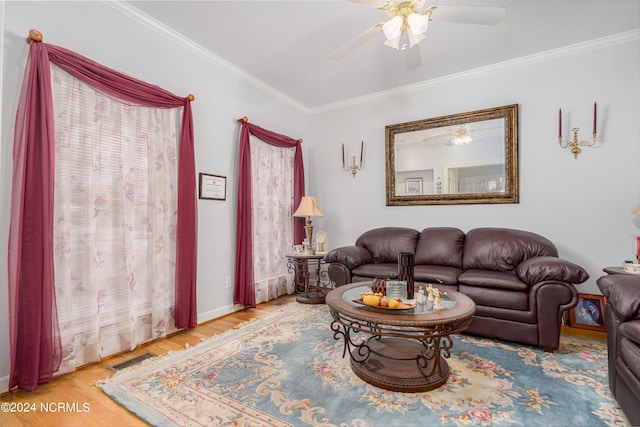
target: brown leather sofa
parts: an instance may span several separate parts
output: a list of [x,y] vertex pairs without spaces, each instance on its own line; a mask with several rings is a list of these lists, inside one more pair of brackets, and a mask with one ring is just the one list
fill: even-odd
[[598,286],[605,298],[605,324],[607,331],[608,351],[609,385],[611,390],[631,425],[640,425],[640,276],[632,276],[619,274],[600,277],[597,281]]
[[443,290],[452,289],[467,295],[476,303],[477,309],[467,333],[537,346],[550,350],[559,348],[559,342],[562,312],[577,305],[577,291],[574,285],[586,281],[589,276],[583,268],[558,257],[558,251],[551,241],[535,233],[505,228],[476,228],[466,233],[454,227],[432,227],[419,231],[409,228],[385,227],[367,231],[356,240],[355,245],[334,249],[325,256],[329,277],[336,286],[379,278],[397,278],[398,272],[397,256],[401,252],[414,252],[414,280],[418,283],[433,283]]

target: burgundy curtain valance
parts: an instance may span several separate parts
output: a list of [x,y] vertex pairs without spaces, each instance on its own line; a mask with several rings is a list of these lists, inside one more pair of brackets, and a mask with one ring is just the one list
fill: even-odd
[[[251,168],[250,135],[254,136],[268,144],[285,148],[295,148],[294,167],[294,207],[297,207],[304,194],[304,169],[301,146],[301,140],[296,140],[284,135],[269,131],[248,122],[246,118],[237,120],[242,126],[240,137],[238,200],[236,244],[236,259],[234,303],[243,305],[247,307],[256,307],[253,262],[252,179]],[[294,218],[294,240],[296,244],[301,243],[304,237],[304,218]]]
[[128,103],[156,108],[183,108],[180,137],[178,175],[178,214],[176,252],[176,294],[175,323],[178,328],[195,327],[196,323],[197,209],[193,130],[191,103],[192,96],[180,97],[158,87],[106,67],[66,49],[31,39],[29,53],[15,122],[11,217],[8,260],[11,367],[9,391],[16,386],[29,391],[35,390],[39,384],[50,382],[53,374],[59,367],[61,356],[59,333],[56,314],[53,262],[53,201],[55,132],[49,62],[53,63],[83,82],[108,95]]

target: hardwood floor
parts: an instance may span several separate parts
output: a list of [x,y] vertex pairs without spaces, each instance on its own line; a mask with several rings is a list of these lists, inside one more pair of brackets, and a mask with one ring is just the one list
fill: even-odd
[[598,331],[576,328],[568,326],[562,326],[561,331],[562,335],[572,336],[597,340],[604,341],[606,342],[607,336],[606,332]]
[[[116,403],[95,386],[94,382],[110,377],[113,373],[109,367],[147,352],[164,355],[171,351],[183,349],[187,343],[192,346],[197,344],[202,340],[229,330],[244,322],[264,315],[279,310],[282,303],[295,301],[295,295],[281,297],[267,303],[260,304],[254,309],[239,311],[199,325],[195,329],[182,331],[165,338],[140,346],[136,350],[108,357],[99,362],[80,368],[74,372],[57,377],[49,384],[41,386],[37,391],[30,393],[19,390],[15,391],[12,400],[6,393],[2,393],[1,404],[5,404],[0,412],[0,427],[42,426],[84,427],[101,426],[145,426],[149,425]],[[66,412],[57,408],[58,403],[68,404],[72,411]],[[6,412],[5,403],[12,405],[17,412]]]
[[[166,338],[141,346],[135,350],[106,358],[100,362],[80,368],[74,372],[57,377],[50,384],[44,385],[34,392],[15,391],[13,400],[4,393],[0,402],[14,405],[14,409],[23,411],[14,412],[0,411],[0,426],[6,427],[39,426],[89,427],[96,426],[148,426],[145,422],[130,413],[112,400],[93,384],[97,381],[109,377],[114,373],[107,368],[149,351],[158,355],[164,355],[168,352],[183,349],[187,343],[192,346],[197,344],[202,340],[229,330],[244,322],[278,310],[281,304],[294,301],[296,296],[285,296],[278,299],[259,305],[254,309],[236,312],[212,321],[199,325],[194,329],[180,332]],[[606,333],[573,328],[566,326],[562,327],[562,334],[601,340],[606,340]],[[58,403],[75,405],[75,410],[66,412],[57,408]]]

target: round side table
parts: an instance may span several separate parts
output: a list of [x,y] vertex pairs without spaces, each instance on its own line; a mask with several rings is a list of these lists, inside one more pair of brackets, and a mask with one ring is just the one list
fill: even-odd
[[[300,303],[311,304],[321,304],[325,303],[325,292],[322,292],[321,285],[321,267],[324,262],[324,258],[325,254],[301,255],[287,254],[287,266],[290,273],[294,273],[294,282],[296,291],[299,293],[296,297],[296,301]],[[310,264],[316,268],[316,282],[315,286],[310,286]]]
[[604,272],[610,274],[621,274],[634,276],[638,276],[638,274],[630,273],[626,272],[623,267],[614,266],[604,267],[603,270]]

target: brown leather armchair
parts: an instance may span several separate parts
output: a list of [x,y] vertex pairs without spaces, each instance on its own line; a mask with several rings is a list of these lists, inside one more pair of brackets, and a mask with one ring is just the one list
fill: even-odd
[[629,421],[631,425],[640,425],[640,276],[633,276],[619,274],[600,277],[597,281],[597,285],[605,297],[605,325],[607,330],[608,350],[609,385],[612,392]]

